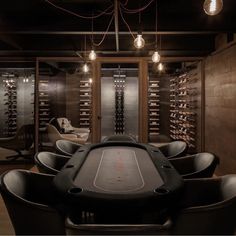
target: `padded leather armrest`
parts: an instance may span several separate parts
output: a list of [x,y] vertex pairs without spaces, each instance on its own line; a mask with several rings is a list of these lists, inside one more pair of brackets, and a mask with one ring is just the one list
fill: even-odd
[[106,233],[117,234],[117,233],[122,234],[126,233],[139,234],[146,234],[150,232],[152,232],[156,234],[167,234],[172,225],[172,221],[169,219],[166,220],[165,223],[161,224],[74,224],[69,217],[67,217],[66,222],[66,226],[70,234],[74,232],[76,234],[80,234],[84,233],[88,234],[88,233],[92,234],[96,234],[98,233],[102,234],[106,232]]

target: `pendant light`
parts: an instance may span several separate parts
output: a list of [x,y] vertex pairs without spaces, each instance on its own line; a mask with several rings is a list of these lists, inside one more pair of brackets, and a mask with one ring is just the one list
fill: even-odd
[[85,62],[82,68],[82,69],[84,73],[88,73],[89,69],[88,64]]
[[96,52],[92,49],[89,54],[89,59],[92,61],[96,60]]
[[92,44],[92,49],[89,54],[89,59],[92,61],[96,60],[96,58],[97,56],[95,51],[93,47],[94,43],[93,35],[94,37],[93,32],[93,16],[92,18],[92,25],[91,23],[92,29],[92,40],[91,38]]
[[164,66],[161,61],[158,65],[158,69],[161,73],[162,70],[163,72]]
[[142,33],[138,33],[137,36],[134,41],[134,46],[138,49],[140,49],[144,47],[145,45],[145,41],[142,37]]
[[139,13],[139,30],[137,35],[134,41],[134,46],[138,49],[140,49],[144,47],[145,45],[145,41],[142,36],[141,17],[141,10]]
[[205,0],[203,7],[204,10],[207,15],[213,16],[219,14],[223,8],[223,0]]
[[156,22],[155,26],[156,28],[155,43],[155,51],[152,56],[152,59],[153,63],[158,63],[160,60],[160,56],[157,49],[157,0],[156,1],[156,17],[155,21],[156,19],[155,23]]

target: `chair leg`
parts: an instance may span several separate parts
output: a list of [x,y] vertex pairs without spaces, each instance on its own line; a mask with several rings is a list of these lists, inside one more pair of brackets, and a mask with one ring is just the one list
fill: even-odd
[[31,155],[29,154],[24,154],[19,150],[13,150],[17,152],[17,154],[15,155],[7,156],[6,159],[8,159],[13,160],[11,161],[17,160],[17,159],[22,157],[24,159],[31,159]]
[[15,160],[21,157],[22,156],[24,155],[20,152],[22,151],[17,150],[13,150],[15,151],[19,154],[8,156],[5,158],[8,159]]

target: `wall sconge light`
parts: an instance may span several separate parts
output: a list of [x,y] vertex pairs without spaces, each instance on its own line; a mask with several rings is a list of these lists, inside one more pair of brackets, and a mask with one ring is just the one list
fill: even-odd
[[164,67],[165,66],[161,63],[158,64],[158,69],[159,71],[163,71]]
[[89,54],[89,59],[92,61],[96,60],[96,52],[93,50],[91,50]]
[[85,63],[82,68],[83,72],[86,73],[89,71],[89,67],[88,67],[87,63]]
[[138,49],[140,49],[144,47],[145,45],[145,41],[142,37],[142,34],[139,33],[135,39],[134,42],[134,46]]
[[93,81],[92,78],[89,78],[89,82],[91,85]]
[[223,8],[223,0],[205,0],[203,7],[204,10],[207,15],[213,16],[219,14]]

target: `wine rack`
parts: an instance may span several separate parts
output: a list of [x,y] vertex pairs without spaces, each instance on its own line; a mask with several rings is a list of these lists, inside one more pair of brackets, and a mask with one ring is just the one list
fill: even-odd
[[5,79],[3,79],[4,87],[4,114],[6,118],[5,123],[4,132],[4,136],[13,136],[16,134],[17,128],[17,79],[16,75],[10,73],[6,73],[1,76]]
[[82,128],[87,128],[91,129],[91,116],[92,114],[91,109],[92,93],[91,95],[92,89],[92,83],[91,78],[83,77],[85,78],[81,78],[80,82],[79,99],[79,117],[80,115],[79,122],[79,126]]
[[159,110],[160,112],[159,106],[160,108],[160,101],[159,86],[159,82],[157,79],[153,78],[149,78],[148,93],[148,115],[149,119],[148,126],[149,137],[157,137],[155,136],[159,135],[160,125],[159,121],[160,115]]
[[50,118],[50,112],[49,87],[49,81],[46,79],[40,79],[39,84],[39,128],[45,128],[47,123],[49,122]]
[[195,83],[198,79],[197,73],[193,73],[193,71],[185,71],[180,73],[174,77],[170,80],[171,84],[170,85],[170,137],[174,140],[181,140],[185,141],[188,145],[190,149],[196,149],[196,143],[197,131],[196,127],[197,119],[197,114],[196,109],[198,108],[197,97],[199,92],[197,88],[195,87]]
[[125,132],[125,128],[124,109],[124,93],[125,81],[126,75],[121,74],[119,73],[120,74],[115,74],[113,75],[115,91],[115,109],[114,122],[115,124],[114,129],[115,134],[122,134]]

